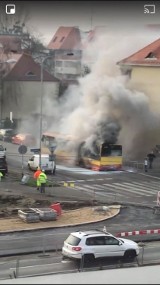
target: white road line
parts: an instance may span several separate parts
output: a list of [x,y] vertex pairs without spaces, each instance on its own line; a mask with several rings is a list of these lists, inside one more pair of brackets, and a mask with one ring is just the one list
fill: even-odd
[[152,193],[157,193],[158,189],[157,191],[157,185],[155,185],[155,186],[149,183],[147,185],[147,181],[145,184],[146,184],[145,186],[143,182],[143,185],[142,183],[134,182],[133,185],[137,186],[137,185],[141,187],[142,188],[146,189],[147,191],[147,188],[149,192],[150,191]]
[[158,177],[150,175],[143,173],[137,173],[140,175],[146,176],[151,178],[154,179],[152,178],[160,180],[160,177]]
[[134,183],[130,183],[124,182],[123,185],[125,185],[131,189],[133,189],[133,191],[137,191],[137,190],[141,192],[141,193],[138,194],[145,193],[145,195],[149,196],[153,196],[151,195],[152,191],[150,189],[146,190],[142,189],[142,187],[138,187],[135,185],[132,184]]
[[[120,196],[123,196],[127,194],[130,196],[139,197],[143,196],[147,196],[149,197],[155,195],[158,191],[157,186],[159,186],[159,184],[155,182],[153,186],[152,181],[147,183],[146,181],[144,182],[141,183],[137,182],[128,183],[130,182],[113,183],[109,184],[110,183],[105,183],[100,185],[96,184],[89,184],[91,185],[86,184],[76,185],[76,183],[74,187],[68,187],[69,189],[73,189],[91,193],[91,194],[96,193],[102,196],[106,196],[108,194],[112,194],[114,195],[115,193]],[[89,179],[87,180],[79,180],[80,182],[89,181],[96,181],[100,179]],[[78,180],[76,181],[69,181],[74,183],[78,182]],[[105,193],[99,193],[103,191],[104,192],[105,190]],[[103,180],[105,179],[101,179],[99,180]],[[108,192],[113,192],[111,193]]]
[[85,179],[81,180],[83,179],[77,180],[69,180],[71,181],[65,180],[66,181],[59,180],[55,180],[56,182],[63,183],[68,183],[73,182],[71,183],[82,182],[93,182],[99,180],[103,181],[106,180],[111,180],[114,178],[107,177],[109,178],[96,179],[98,178],[92,179]]
[[153,181],[149,183],[152,183],[160,187],[160,182],[155,181]]
[[[106,192],[107,193],[102,193],[98,191],[94,191],[94,188],[90,185],[84,185],[84,187],[79,187],[81,186],[74,187],[77,189],[75,190],[80,190],[88,193],[92,195],[96,194],[103,197],[107,197],[107,195],[113,196],[114,198],[115,194],[115,193],[111,192],[112,193]],[[125,196],[123,195],[122,195],[118,193],[117,194],[116,192],[116,196]]]
[[[119,196],[125,196],[122,194],[113,192],[113,191],[113,189],[108,189],[106,186],[98,185],[95,184],[94,186],[97,188],[96,191],[99,190],[104,192],[105,191],[107,195],[109,193],[108,190],[111,191],[112,191],[112,194],[115,194]],[[99,193],[98,191],[97,193]]]
[[[102,195],[101,193],[99,193],[98,189],[100,189],[101,187],[101,190],[104,190],[102,191],[106,190],[106,187],[103,187],[103,188],[98,185],[94,185],[96,184],[92,185],[85,185],[85,187],[91,189],[92,193],[95,192],[100,195]],[[104,193],[103,196],[107,196],[107,194],[109,194],[115,195],[115,194],[119,196],[125,196],[123,194],[119,193],[115,192],[117,193],[113,192],[113,189],[108,189],[105,194]],[[110,193],[108,191],[108,190],[112,192]]]
[[[130,187],[126,185],[126,186],[120,183],[115,183],[113,184],[103,184],[106,185],[110,188],[111,187],[112,187],[117,190],[118,190],[134,194],[138,194],[138,196],[144,196],[144,194],[142,193],[139,192],[141,191],[137,191],[136,192],[135,187]],[[147,195],[146,193],[146,196],[153,196],[151,195]]]

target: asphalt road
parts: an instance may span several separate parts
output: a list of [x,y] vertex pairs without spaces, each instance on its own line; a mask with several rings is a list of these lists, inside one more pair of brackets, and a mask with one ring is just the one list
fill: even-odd
[[144,243],[142,247],[140,247],[140,252],[138,257],[134,260],[125,260],[122,258],[106,258],[90,263],[84,264],[83,262],[79,263],[75,263],[75,262],[67,259],[63,260],[62,257],[61,252],[51,252],[43,254],[33,254],[21,256],[17,256],[6,258],[1,258],[0,267],[0,280],[3,278],[10,278],[12,275],[12,278],[41,275],[48,274],[61,274],[62,272],[66,273],[71,272],[76,272],[79,270],[83,270],[87,271],[94,270],[115,268],[134,267],[153,264],[159,264],[160,260],[160,242],[153,242],[151,243]]
[[[156,162],[154,169],[145,174],[142,170],[126,168],[121,172],[113,172],[99,173],[76,167],[71,167],[62,165],[58,165],[56,174],[53,178],[50,175],[49,179],[53,179],[59,183],[60,187],[47,188],[45,196],[48,196],[60,201],[87,201],[92,202],[96,200],[106,204],[119,203],[123,206],[119,215],[112,219],[94,224],[80,226],[67,228],[41,230],[34,232],[26,232],[3,234],[0,235],[0,255],[18,252],[38,251],[53,250],[61,248],[63,242],[69,232],[80,229],[97,228],[102,229],[105,225],[107,230],[114,234],[120,232],[147,229],[155,229],[160,228],[159,215],[155,215],[153,212],[153,208],[156,204],[157,194],[159,190],[160,175],[159,172],[159,164]],[[14,180],[14,176],[9,173],[8,177],[0,185],[0,193],[8,193],[12,194],[19,193],[26,193],[30,196],[35,194],[38,199],[39,192],[38,194],[35,189],[25,186]],[[18,145],[7,144],[7,148],[9,165],[15,171],[19,171],[21,166],[21,156],[17,154]],[[131,239],[137,240],[159,238],[159,235],[148,235],[140,237],[135,236]],[[34,175],[30,171],[29,175]],[[64,187],[64,182],[68,184]],[[26,173],[29,170],[25,169]]]

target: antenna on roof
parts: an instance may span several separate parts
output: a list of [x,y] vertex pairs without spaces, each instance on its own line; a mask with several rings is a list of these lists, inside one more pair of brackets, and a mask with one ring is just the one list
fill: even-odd
[[91,12],[90,19],[91,31],[93,27],[93,8],[91,6]]

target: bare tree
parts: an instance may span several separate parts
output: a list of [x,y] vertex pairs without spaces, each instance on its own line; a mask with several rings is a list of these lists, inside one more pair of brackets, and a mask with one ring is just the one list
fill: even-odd
[[11,17],[7,17],[9,16],[5,13],[2,13],[0,19],[0,42],[2,43],[5,53],[10,52],[8,51],[18,52],[22,52],[24,51],[33,54],[40,52],[42,52],[46,49],[43,44],[42,41],[39,36],[36,37],[29,32],[29,27],[27,27],[27,23],[29,23],[30,17],[29,10],[27,10],[26,6],[24,10],[23,6],[19,3],[16,8],[16,14]]

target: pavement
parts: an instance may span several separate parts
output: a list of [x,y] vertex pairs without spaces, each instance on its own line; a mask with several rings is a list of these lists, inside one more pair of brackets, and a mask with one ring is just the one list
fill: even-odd
[[[112,233],[118,237],[125,237],[136,241],[137,242],[148,242],[160,240],[160,229],[159,216],[152,215],[152,211],[151,207],[141,206],[134,204],[133,203],[131,207],[129,202],[128,204],[122,206],[120,212],[117,213],[117,215],[110,216],[108,220],[107,218],[101,220],[101,217],[98,222],[96,220],[96,225],[98,225],[98,228],[105,230]],[[46,199],[51,201],[51,203],[55,202],[75,204],[76,203],[88,203],[89,197],[87,196],[82,200],[82,195],[80,192],[80,196],[74,197],[70,196],[70,191],[69,193],[67,189],[68,197],[66,195],[66,188],[61,186],[55,187],[46,187],[46,193],[44,194],[39,193],[34,187],[29,187],[25,185],[22,185],[20,181],[15,181],[9,177],[0,182],[0,195],[23,196],[30,197],[36,200],[41,199],[43,200]],[[39,230],[44,229],[44,227],[37,229],[32,223],[31,228],[27,228],[27,224],[25,227],[25,230],[15,231],[1,231],[2,235],[6,235],[12,233],[16,234],[17,231],[19,235],[23,232],[33,232]],[[142,169],[140,170],[136,168],[132,169],[134,172],[138,172],[146,175],[150,175],[156,177],[159,175],[160,180],[160,175],[158,167],[153,167],[155,168],[151,170],[146,174],[144,172]],[[80,223],[84,225],[84,229],[87,229],[87,218],[85,223]],[[65,227],[70,227],[70,230],[72,230],[72,224],[66,224]],[[53,229],[50,225],[49,227],[45,227],[45,229]],[[74,229],[78,228],[79,223],[77,223],[77,228],[74,224]],[[71,193],[74,192],[74,189],[70,189]],[[60,227],[64,229],[64,225]]]
[[[22,196],[31,197],[36,200],[38,199],[42,199],[42,200],[46,199],[51,201],[51,203],[55,202],[66,203],[78,203],[76,202],[82,203],[89,202],[87,201],[91,198],[86,195],[87,196],[82,199],[82,195],[74,197],[75,196],[70,195],[70,191],[69,193],[67,189],[67,196],[66,193],[66,188],[62,186],[52,187],[46,187],[46,191],[45,196],[37,191],[36,188],[27,186],[26,185],[22,185],[21,181],[16,181],[12,179],[5,177],[0,183],[0,195],[11,196],[18,196],[16,195]],[[137,162],[136,167],[131,166],[127,167],[128,171],[132,171],[142,173],[140,174],[148,175],[159,178],[160,180],[160,157],[157,157],[153,165],[153,169],[150,169],[146,174],[144,171],[141,164],[140,163],[141,167],[140,167]],[[117,233],[118,236],[141,235],[159,234],[160,232],[159,228],[153,228],[151,231],[150,227],[150,223],[149,225],[149,230],[145,229],[145,231],[143,228],[138,231],[120,232]],[[131,202],[131,205],[136,207],[135,202],[134,205]],[[71,190],[70,189],[71,193],[73,192],[72,188]],[[125,204],[130,206],[130,203]],[[90,202],[92,202],[91,199]]]

